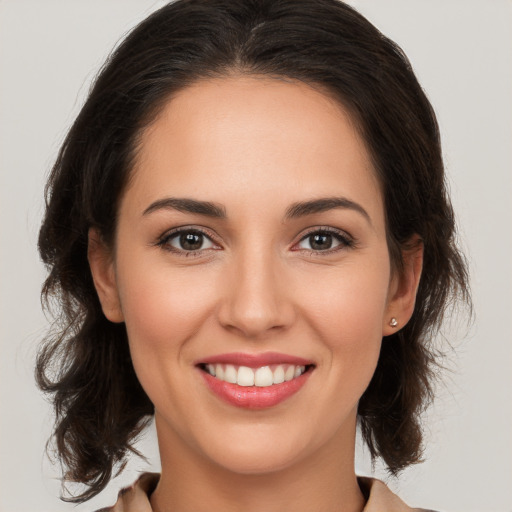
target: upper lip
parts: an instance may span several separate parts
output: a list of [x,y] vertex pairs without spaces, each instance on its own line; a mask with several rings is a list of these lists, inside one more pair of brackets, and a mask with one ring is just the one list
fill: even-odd
[[230,364],[236,366],[244,366],[254,368],[276,364],[286,364],[302,366],[313,365],[313,361],[292,355],[275,352],[267,352],[258,354],[237,352],[235,353],[229,353],[213,355],[197,361],[195,365],[216,364]]

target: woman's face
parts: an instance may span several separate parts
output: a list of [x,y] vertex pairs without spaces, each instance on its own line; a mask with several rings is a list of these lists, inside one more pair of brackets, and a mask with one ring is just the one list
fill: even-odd
[[236,77],[200,82],[176,94],[142,136],[133,176],[121,201],[115,251],[111,263],[102,247],[90,251],[91,266],[105,313],[112,321],[125,321],[136,374],[155,407],[160,443],[175,453],[186,453],[242,474],[272,471],[342,447],[353,450],[357,405],[376,367],[383,335],[390,334],[389,318],[405,316],[403,286],[391,276],[382,196],[366,149],[346,111],[336,101],[304,84],[256,77]]

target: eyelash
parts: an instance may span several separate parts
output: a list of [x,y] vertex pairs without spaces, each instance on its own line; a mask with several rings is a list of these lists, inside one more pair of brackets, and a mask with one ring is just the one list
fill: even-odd
[[[354,248],[356,244],[354,238],[345,232],[331,227],[314,227],[303,235],[298,242],[294,244],[294,247],[314,235],[327,235],[331,236],[340,244],[336,247],[324,250],[302,249],[300,248],[291,250],[299,252],[307,252],[316,256],[320,256],[329,255],[348,248]],[[186,227],[186,226],[171,230],[160,237],[156,244],[164,250],[186,257],[194,257],[199,256],[206,251],[215,250],[219,250],[213,247],[204,249],[190,250],[178,249],[170,245],[170,241],[179,236],[185,234],[198,234],[204,237],[211,242],[214,246],[218,246],[209,232],[197,227]]]
[[333,237],[339,244],[338,246],[325,250],[297,249],[293,249],[296,251],[305,251],[316,256],[326,256],[346,249],[350,249],[356,247],[356,242],[354,238],[346,232],[327,226],[322,226],[313,228],[304,234],[298,242],[294,246],[299,244],[313,235],[328,235]]
[[[209,232],[197,227],[188,227],[184,226],[184,227],[177,228],[165,233],[158,241],[156,245],[161,247],[163,250],[187,257],[199,256],[207,250],[212,250],[211,248],[187,251],[183,249],[178,249],[170,245],[171,240],[184,234],[197,234],[201,235],[208,240],[214,245],[219,246],[214,241],[212,236]],[[218,249],[212,249],[217,251]]]

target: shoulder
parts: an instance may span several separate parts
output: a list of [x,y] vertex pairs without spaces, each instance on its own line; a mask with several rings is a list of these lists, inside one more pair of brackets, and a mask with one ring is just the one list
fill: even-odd
[[358,477],[358,481],[367,498],[367,503],[363,511],[364,512],[435,512],[435,511],[410,507],[396,495],[381,481],[377,479],[365,477]]
[[119,494],[117,502],[113,506],[100,509],[96,512],[152,512],[149,497],[157,485],[160,475],[156,473],[144,473],[136,482],[129,487],[122,489]]

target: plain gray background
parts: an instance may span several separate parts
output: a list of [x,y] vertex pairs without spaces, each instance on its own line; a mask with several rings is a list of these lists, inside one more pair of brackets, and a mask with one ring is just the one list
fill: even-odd
[[[425,463],[405,471],[400,479],[388,482],[409,504],[447,511],[512,511],[512,63],[512,2],[505,0],[354,0],[350,2],[405,50],[438,115],[443,139],[445,159],[453,200],[459,222],[461,243],[470,261],[476,320],[468,330],[463,317],[447,326],[445,333],[455,347],[437,401],[426,419],[428,445]],[[33,383],[33,363],[37,345],[47,326],[38,297],[44,273],[35,248],[42,207],[43,186],[62,139],[81,106],[90,81],[112,47],[132,26],[166,2],[145,0],[0,0],[0,436],[0,512],[41,512],[74,510],[74,506],[58,501],[58,469],[45,461],[44,444],[51,430],[50,410]],[[153,430],[141,442],[150,459],[150,466],[139,460],[131,461],[128,471],[97,499],[75,510],[86,511],[113,503],[119,487],[132,481],[138,469],[159,468]],[[370,472],[366,455],[360,450],[357,466],[360,472]],[[375,474],[386,476],[379,467]]]

